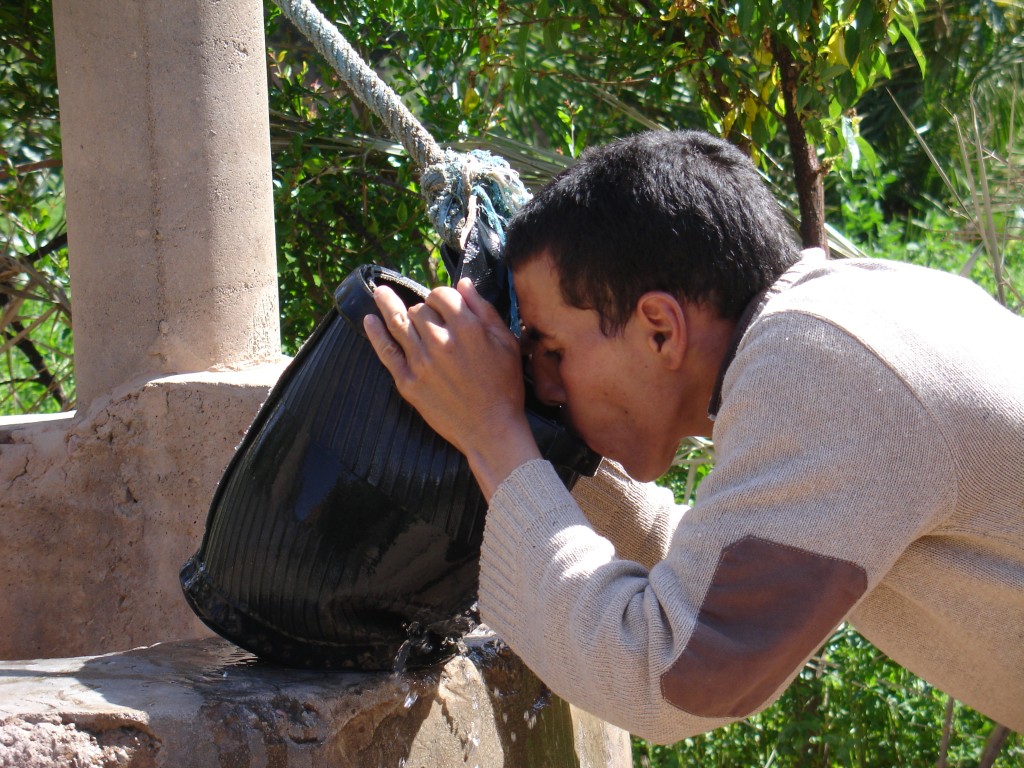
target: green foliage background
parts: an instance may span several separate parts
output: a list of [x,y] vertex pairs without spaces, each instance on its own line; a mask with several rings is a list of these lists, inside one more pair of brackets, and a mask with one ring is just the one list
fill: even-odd
[[[984,0],[806,0],[713,2],[709,0],[479,0],[319,0],[318,5],[445,147],[489,149],[507,159],[534,188],[569,163],[587,146],[644,129],[694,126],[728,136],[750,152],[795,220],[806,201],[794,131],[803,137],[818,168],[833,250],[908,260],[971,276],[1017,312],[1023,304],[1021,131],[1022,11],[1019,4]],[[446,280],[418,189],[417,168],[269,1],[265,15],[283,344],[292,353],[330,306],[332,290],[352,268],[369,261],[394,267],[431,286]],[[50,3],[42,0],[12,0],[0,6],[0,325],[0,413],[71,409],[74,395],[57,101]],[[894,665],[847,626],[829,641],[780,701],[755,718],[667,748],[633,740],[637,766],[863,766],[978,765],[993,724]],[[712,446],[695,444],[666,481],[685,501],[708,470]],[[1011,734],[995,765],[1024,766],[1024,743]],[[784,73],[799,75],[788,105]],[[25,356],[26,339],[43,362]]]
[[49,2],[20,2],[0,4],[0,414],[65,410],[74,406],[74,388],[71,355],[72,343],[62,177],[52,17]]
[[[938,224],[970,241],[973,227],[934,217],[950,194],[895,104],[904,105],[914,126],[924,126],[937,154],[952,164],[956,156],[953,117],[963,113],[971,92],[1008,92],[1020,67],[1019,16],[990,4],[929,5],[914,15],[914,3],[777,3],[763,20],[751,10],[744,37],[694,36],[696,27],[728,29],[741,23],[725,9],[768,6],[751,0],[729,6],[706,2],[657,4],[636,2],[483,2],[470,5],[424,1],[322,3],[318,4],[419,117],[443,146],[488,148],[507,158],[535,186],[567,164],[586,146],[650,127],[698,127],[726,133],[754,154],[779,195],[795,213],[800,207],[790,143],[782,126],[779,72],[757,31],[775,23],[796,54],[809,61],[801,115],[808,139],[818,147],[830,221],[853,222],[855,240],[878,256],[875,234],[859,224],[865,204],[874,205],[881,222],[903,222],[902,242],[911,243]],[[269,3],[268,7],[275,178],[285,343],[291,349],[327,307],[329,290],[355,265],[369,260],[400,267],[430,285],[438,281],[436,240],[426,224],[414,169],[374,119]],[[859,75],[837,63],[835,38],[845,38],[844,56],[851,56],[857,20],[876,25],[871,39],[884,41],[863,54],[872,60]],[[1007,147],[1008,104],[990,125],[992,147]],[[794,23],[804,6],[818,8],[818,25]],[[903,255],[888,231],[884,255]],[[889,29],[905,29],[890,42]]]

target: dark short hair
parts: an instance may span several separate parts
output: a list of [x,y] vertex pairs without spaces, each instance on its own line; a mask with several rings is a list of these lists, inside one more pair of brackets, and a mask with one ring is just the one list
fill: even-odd
[[679,299],[710,304],[724,318],[737,319],[749,301],[799,258],[799,246],[780,206],[744,152],[725,141],[700,131],[647,132],[584,151],[576,165],[558,175],[514,216],[508,228],[504,259],[512,270],[547,251],[559,275],[563,299],[571,306],[597,310],[604,334],[612,335],[622,330],[643,294],[651,290],[667,291]]

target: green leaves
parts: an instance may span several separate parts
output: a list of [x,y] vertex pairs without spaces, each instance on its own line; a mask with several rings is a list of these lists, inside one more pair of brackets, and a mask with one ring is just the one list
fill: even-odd
[[[675,0],[658,8],[632,0],[527,0],[519,4],[488,0],[471,6],[434,0],[323,0],[320,4],[425,123],[442,145],[466,139],[486,143],[493,134],[574,158],[590,143],[653,126],[709,127],[745,147],[784,190],[795,176],[819,185],[832,167],[858,166],[875,156],[857,123],[856,108],[862,97],[890,74],[887,51],[916,30],[919,0],[739,0],[726,4],[703,0]],[[358,237],[341,235],[340,225],[313,227],[302,241],[288,239],[294,228],[284,227],[283,250],[308,253],[315,242],[328,243],[355,261],[384,259],[435,280],[437,272],[436,253],[422,261],[399,249],[391,233],[404,233],[433,248],[431,232],[409,230],[420,214],[413,184],[402,210],[395,199],[395,168],[364,152],[355,167],[339,165],[330,173],[316,168],[310,158],[277,172],[282,183],[315,185],[336,201],[336,211],[350,210],[339,201],[355,197],[364,202],[359,213],[373,242],[360,247]],[[272,99],[281,111],[308,125],[307,140],[327,142],[326,125],[334,120],[334,136],[380,134],[380,128],[312,56],[305,72],[293,60],[291,78]],[[382,178],[342,193],[354,168],[371,177],[379,170]],[[795,136],[811,146],[801,155],[789,148]],[[281,33],[269,16],[271,40]],[[797,162],[815,164],[797,175]],[[811,197],[808,189],[798,188],[798,197]],[[319,94],[306,81],[322,83]],[[391,192],[374,190],[382,182]]]
[[577,141],[576,119],[583,110],[582,106],[572,104],[567,102],[556,109],[556,115],[565,129],[562,134],[562,138],[569,156],[573,158],[577,157],[582,147]]
[[63,186],[56,88],[55,55],[50,4],[43,2],[9,2],[0,7],[0,219],[0,413],[51,412],[73,408],[75,393],[72,363],[71,315],[68,285]]
[[[946,752],[947,765],[977,765],[993,724],[982,716],[947,697],[884,656],[849,625],[843,625],[821,648],[782,697],[765,711],[746,720],[664,748],[633,738],[634,765],[644,768],[766,766],[793,768],[804,766],[850,766],[856,768],[891,766],[930,768],[938,762],[948,703],[952,717],[952,738]],[[1020,736],[1013,735],[996,766],[1018,765],[1024,749]]]
[[[901,19],[896,19],[896,28],[901,36],[905,39],[913,53],[921,72],[922,77],[926,76],[927,72],[927,62],[923,51],[917,39],[915,32]],[[895,39],[891,42],[897,42]]]

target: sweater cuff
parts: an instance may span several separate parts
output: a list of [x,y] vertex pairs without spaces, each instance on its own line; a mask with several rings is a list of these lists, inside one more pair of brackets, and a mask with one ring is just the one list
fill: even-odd
[[560,531],[573,526],[591,526],[548,461],[536,458],[522,464],[505,479],[493,494],[487,514],[481,551],[478,605],[483,622],[505,639],[540,638],[541,632],[527,633],[522,625],[534,614],[532,604],[536,596],[531,582],[547,569],[557,549],[553,538]]

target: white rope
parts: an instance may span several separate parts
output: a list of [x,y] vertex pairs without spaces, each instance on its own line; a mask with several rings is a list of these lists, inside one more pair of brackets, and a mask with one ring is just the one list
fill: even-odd
[[504,231],[512,214],[530,198],[518,175],[503,159],[485,151],[458,153],[450,149],[443,151],[425,128],[405,106],[394,91],[367,65],[336,28],[309,0],[274,0],[284,14],[313,44],[357,95],[386,125],[421,169],[421,191],[428,204],[428,215],[436,231],[448,245],[460,252],[464,249],[469,230],[477,214],[482,214],[504,243]]
[[445,155],[431,135],[405,106],[391,88],[368,66],[334,26],[309,0],[274,0],[284,14],[313,44],[358,96],[387,126],[418,165],[422,168],[441,161]]

